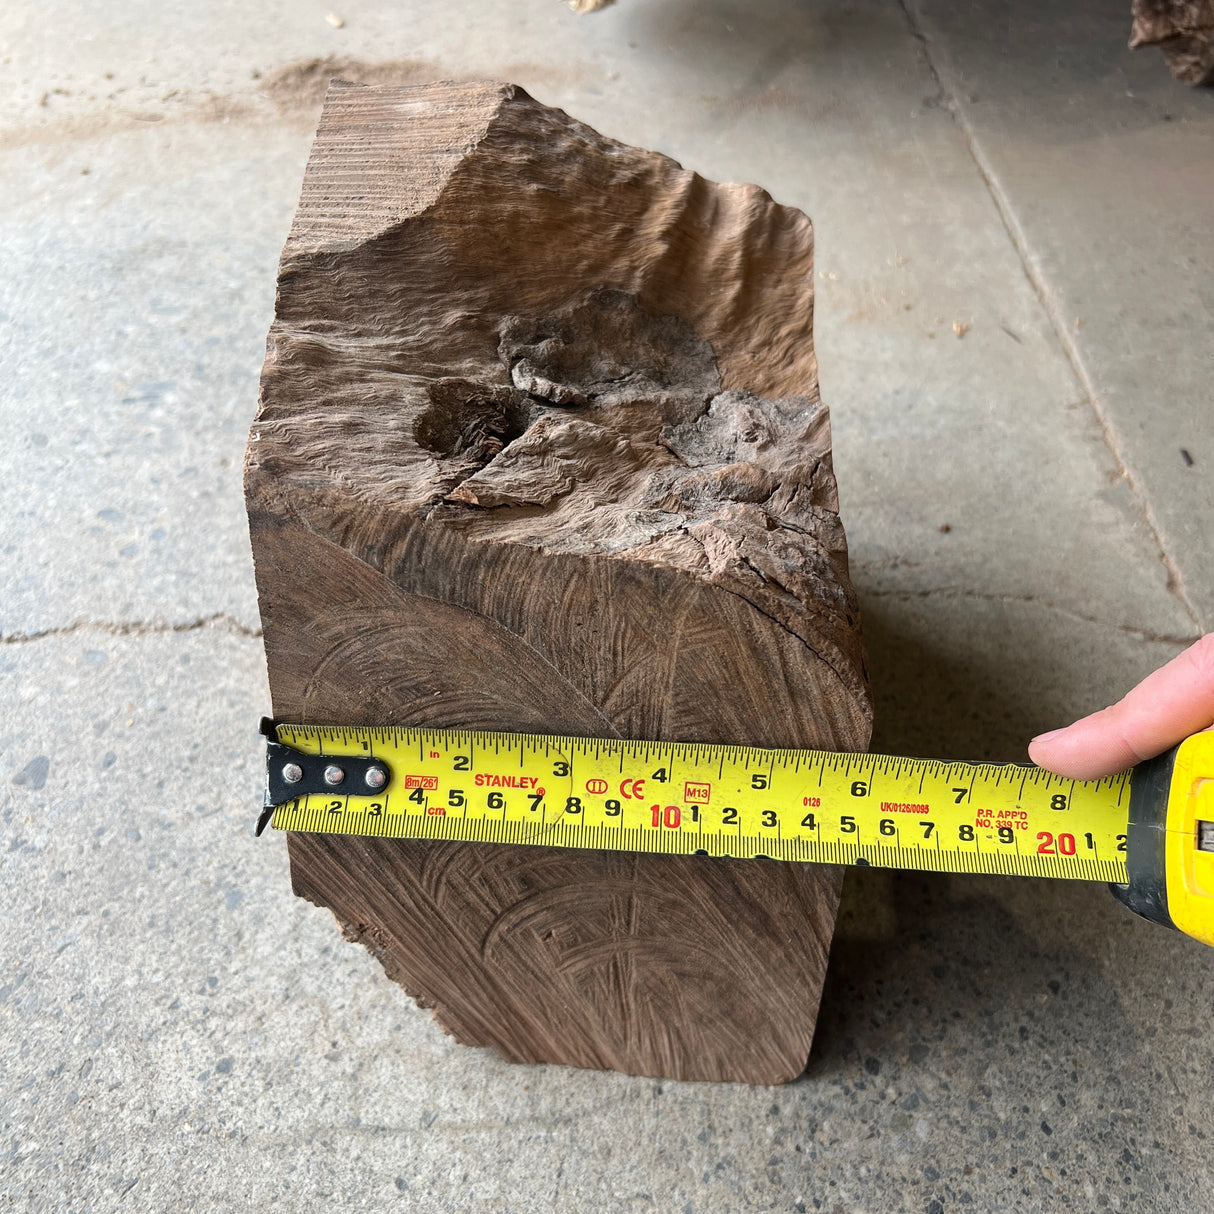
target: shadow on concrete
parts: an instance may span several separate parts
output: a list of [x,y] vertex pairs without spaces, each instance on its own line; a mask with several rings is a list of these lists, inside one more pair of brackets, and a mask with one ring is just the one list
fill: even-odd
[[[946,1063],[949,1054],[979,1053],[1001,1061],[1047,1042],[1049,1059],[1124,1050],[1131,1033],[1119,1006],[1118,991],[1094,957],[1055,925],[1101,919],[1107,910],[1104,888],[1079,883],[1036,881],[1026,917],[1010,909],[1004,896],[1010,878],[962,877],[874,870],[849,873],[807,1076],[822,1079],[853,1072],[857,1059],[879,1059],[882,1076],[895,1083],[902,1067]],[[1036,928],[1038,916],[1047,927],[1035,939],[1025,930],[1025,918]]]
[[[963,1016],[964,1033],[986,1040],[1010,1033],[1012,1045],[1018,1040],[1017,1010],[1032,1009],[1062,970],[1088,972],[1080,1015],[1104,1033],[1118,1033],[1110,992],[1064,931],[1047,932],[1050,941],[1038,948],[1019,931],[1008,900],[1028,900],[1030,920],[1049,925],[1089,921],[1112,902],[1103,886],[1081,883],[854,869],[847,874],[809,1073],[846,1068],[857,1037],[867,1037],[869,1054],[882,1060],[920,1058],[924,1041],[950,1042],[954,1014]],[[1045,724],[1040,688],[1056,681],[1058,634],[1032,626],[1033,619],[989,603],[953,604],[937,615],[928,602],[866,599],[863,608],[877,723],[872,749],[880,753],[1025,762],[1025,742]]]
[[[863,624],[874,702],[875,726],[871,749],[877,753],[939,758],[1027,762],[1026,744],[1045,724],[1039,696],[1030,689],[1048,684],[1047,669],[1057,661],[1044,651],[1017,645],[1014,662],[992,641],[989,647],[973,643],[983,632],[982,613],[952,603],[938,613],[938,625],[933,627],[933,612],[925,600],[906,602],[872,597],[862,599]],[[965,632],[963,639],[950,633]]]

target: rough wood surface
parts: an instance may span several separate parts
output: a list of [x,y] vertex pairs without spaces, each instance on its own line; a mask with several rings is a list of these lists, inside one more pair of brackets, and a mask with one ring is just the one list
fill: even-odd
[[[812,226],[753,186],[715,186],[664,157],[616,143],[506,84],[380,89],[335,83],[330,90],[280,269],[278,300],[246,466],[247,497],[275,716],[297,722],[394,723],[863,750],[872,714],[812,343]],[[296,892],[326,906],[459,1041],[495,1046],[504,1056],[683,1078],[783,1082],[802,1071],[811,1040],[841,879],[834,868],[293,834],[289,848]]]
[[1133,22],[1130,46],[1159,45],[1175,78],[1190,85],[1214,85],[1214,0],[1133,0]]

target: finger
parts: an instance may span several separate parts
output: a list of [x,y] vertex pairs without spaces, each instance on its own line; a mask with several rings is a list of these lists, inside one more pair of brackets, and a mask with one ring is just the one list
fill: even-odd
[[1209,634],[1164,666],[1148,676],[1116,704],[1084,718],[1063,729],[1040,735],[1029,744],[1029,757],[1042,768],[1073,779],[1092,779],[1117,772],[1158,754],[1187,737],[1214,724],[1214,634]]

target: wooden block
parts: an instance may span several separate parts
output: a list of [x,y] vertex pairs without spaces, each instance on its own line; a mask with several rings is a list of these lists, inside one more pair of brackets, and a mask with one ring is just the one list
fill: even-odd
[[[711,184],[660,155],[618,144],[506,84],[384,89],[333,83],[281,263],[277,306],[246,463],[247,499],[275,717],[297,723],[381,723],[860,750],[869,743],[871,707],[812,342],[812,228],[807,218],[753,186]],[[800,1074],[810,1046],[842,875],[832,867],[296,834],[288,840],[295,891],[325,907],[461,1042],[492,1046],[508,1057],[679,1078],[780,1082]]]

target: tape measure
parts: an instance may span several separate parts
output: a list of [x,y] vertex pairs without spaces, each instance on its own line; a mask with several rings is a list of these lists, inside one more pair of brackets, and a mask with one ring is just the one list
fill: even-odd
[[1067,779],[1030,765],[952,762],[874,755],[689,743],[614,740],[441,729],[264,724],[268,744],[265,807],[259,825],[290,831],[682,854],[1107,881],[1131,910],[1214,944],[1214,733],[1195,735],[1169,754],[1116,776],[1086,782]]

